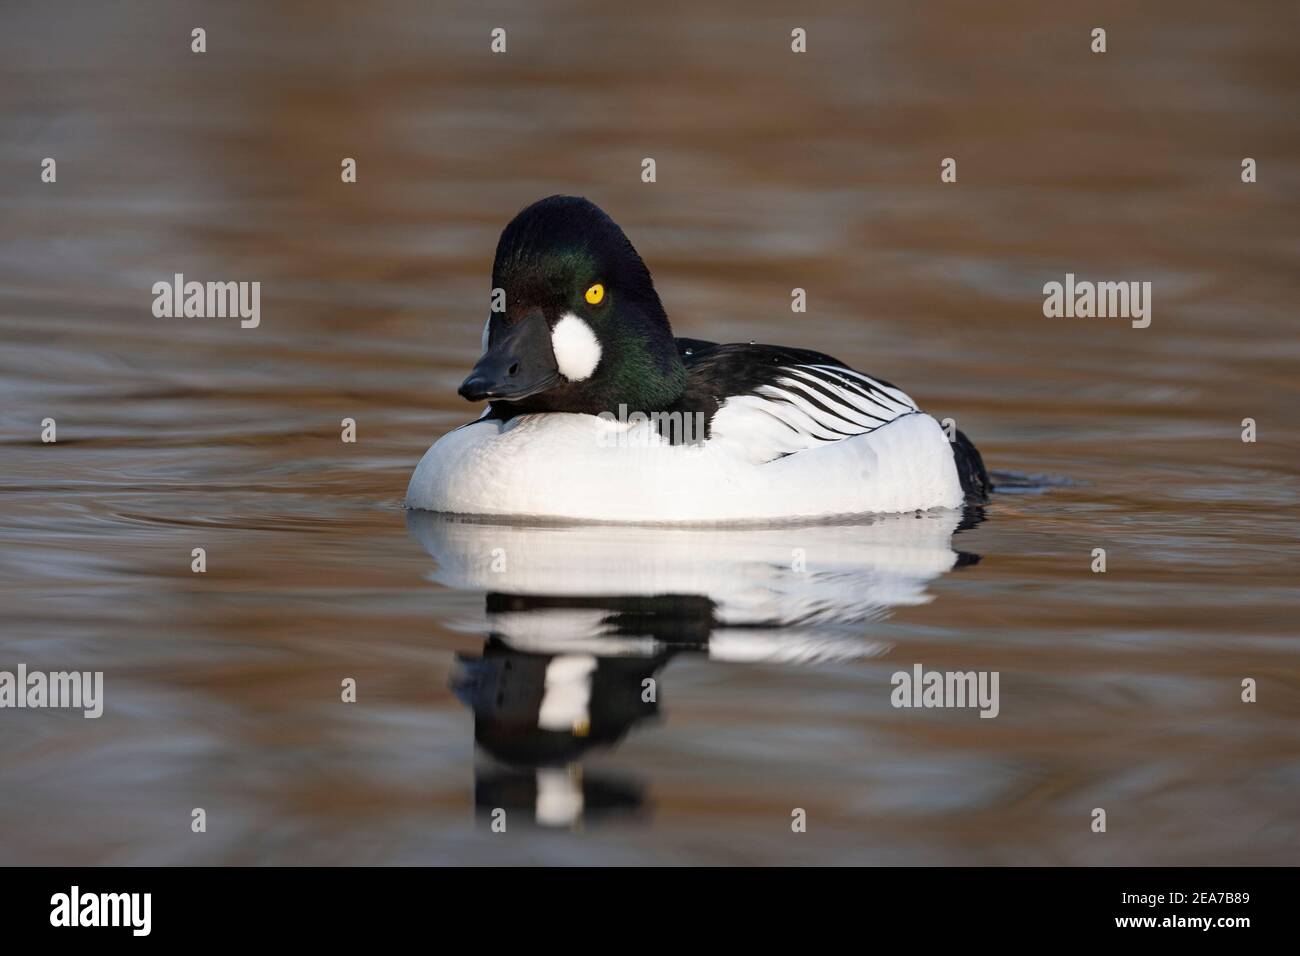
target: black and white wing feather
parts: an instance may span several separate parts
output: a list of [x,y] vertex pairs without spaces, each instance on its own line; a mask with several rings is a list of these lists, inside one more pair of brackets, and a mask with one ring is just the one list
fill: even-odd
[[824,354],[806,350],[760,345],[719,345],[691,340],[679,340],[679,349],[689,374],[684,410],[701,410],[709,414],[709,439],[733,448],[748,461],[759,463],[870,432],[902,416],[919,411],[910,397],[890,384],[857,371]]

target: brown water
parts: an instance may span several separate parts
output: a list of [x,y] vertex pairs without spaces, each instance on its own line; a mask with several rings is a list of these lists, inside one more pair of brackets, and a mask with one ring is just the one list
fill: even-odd
[[[1297,349],[1300,36],[1294,4],[1100,4],[1074,15],[1030,3],[826,4],[794,17],[778,4],[672,5],[617,15],[604,5],[293,4],[9,6],[0,33],[0,435],[0,668],[103,670],[106,713],[0,710],[0,863],[1296,863],[1300,839]],[[952,534],[956,515],[736,531],[507,527],[407,517],[400,506],[409,474],[431,440],[475,414],[453,391],[476,356],[496,235],[520,205],[557,191],[587,194],[621,222],[650,264],[678,335],[816,347],[893,381],[974,437],[994,471],[1030,476]],[[1000,672],[1001,714],[891,708],[890,675],[915,665]],[[151,284],[180,272],[193,279],[261,281],[262,323],[153,318]],[[1041,285],[1064,276],[1153,282],[1153,323],[1042,317]],[[544,734],[533,719],[541,668],[558,657],[596,665],[589,724]],[[512,564],[497,584],[482,569],[502,541]],[[1108,27],[1109,53],[1088,52],[1089,29]],[[508,54],[488,54],[491,27],[507,27]],[[789,53],[791,27],[808,28],[809,53]],[[359,183],[339,182],[341,157],[358,158]],[[944,156],[958,158],[958,184],[937,182]],[[195,25],[208,28],[208,53],[188,52]],[[788,310],[794,286],[809,290],[806,316]],[[58,159],[57,184],[38,181],[43,156]],[[1241,157],[1258,160],[1259,182],[1240,183]],[[638,181],[643,156],[657,158],[658,183]],[[640,704],[643,678],[657,680],[657,706]],[[192,548],[207,549],[207,574],[190,572]],[[45,417],[57,419],[57,444],[38,440]],[[357,420],[357,443],[339,441],[342,418]],[[1094,807],[1107,809],[1108,832],[1089,831]],[[1091,573],[1093,548],[1107,549],[1107,573]],[[1245,677],[1258,681],[1258,703],[1240,701]],[[207,833],[190,832],[194,807],[207,810]],[[808,811],[807,833],[791,832],[792,809]],[[784,567],[795,548],[807,552],[806,572]],[[1240,440],[1244,417],[1257,420],[1259,441]],[[339,701],[346,677],[357,680],[357,703]]]

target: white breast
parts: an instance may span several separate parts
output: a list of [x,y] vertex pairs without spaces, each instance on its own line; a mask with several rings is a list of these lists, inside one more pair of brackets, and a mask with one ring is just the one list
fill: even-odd
[[721,435],[700,445],[668,445],[649,424],[630,425],[581,414],[557,413],[521,416],[506,423],[488,419],[454,430],[434,444],[419,463],[407,489],[407,507],[441,512],[650,523],[758,521],[960,507],[963,497],[949,442],[933,417],[913,411],[867,433],[805,449],[775,460],[755,464],[743,434]]

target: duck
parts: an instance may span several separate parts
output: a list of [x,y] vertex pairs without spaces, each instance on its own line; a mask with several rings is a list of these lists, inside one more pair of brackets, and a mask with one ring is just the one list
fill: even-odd
[[534,202],[515,215],[499,237],[492,270],[493,304],[482,334],[482,354],[457,392],[467,401],[488,403],[479,418],[444,434],[425,452],[408,481],[406,508],[457,515],[649,524],[814,521],[846,516],[958,509],[985,500],[993,489],[978,449],[959,429],[946,430],[901,389],[814,349],[675,337],[646,263],[620,227],[596,204],[583,197],[556,195]]

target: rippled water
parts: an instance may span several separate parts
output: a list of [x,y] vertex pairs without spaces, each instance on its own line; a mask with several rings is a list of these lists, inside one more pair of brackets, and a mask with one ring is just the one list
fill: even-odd
[[[1282,5],[1117,5],[1075,16],[1022,4],[898,4],[824,4],[795,24],[783,5],[746,5],[744,15],[693,5],[620,14],[586,2],[481,11],[419,4],[221,5],[16,6],[4,13],[0,206],[0,668],[104,670],[106,713],[0,710],[0,863],[706,862],[711,863],[1295,863],[1300,785],[1296,272],[1300,150],[1295,13]],[[477,353],[491,255],[499,229],[522,204],[557,191],[584,193],[611,211],[646,257],[679,335],[812,346],[885,377],[972,436],[1007,488],[979,513],[868,518],[849,524],[725,530],[515,526],[406,514],[400,505],[409,473],[430,441],[475,413],[453,393]],[[1041,284],[1066,274],[1153,282],[1153,324],[1042,317]],[[262,323],[152,317],[150,286],[174,275],[262,282]],[[1001,714],[892,708],[890,675],[913,667],[1000,672]],[[1088,54],[1086,35],[1098,18],[1109,28],[1110,53]],[[489,29],[509,28],[509,54],[487,54]],[[809,54],[787,52],[791,25],[809,29]],[[937,183],[943,156],[959,159],[958,184]],[[207,25],[209,52],[189,53],[189,29]],[[358,184],[339,183],[340,157],[358,158]],[[1258,159],[1259,183],[1239,182],[1241,157]],[[658,183],[639,183],[641,157],[658,159]],[[789,313],[794,286],[809,289],[808,314]],[[58,159],[58,183],[38,181],[43,156]],[[190,573],[192,548],[207,549],[207,574]],[[1089,832],[1094,807],[1108,810],[1108,833]],[[339,441],[342,418],[358,422],[357,444]],[[57,419],[57,444],[38,440],[45,417]],[[207,810],[207,834],[190,833],[194,807]],[[792,808],[807,810],[808,832],[791,833]],[[1244,677],[1258,681],[1258,703],[1240,701]],[[1093,548],[1107,549],[1107,573],[1091,573]],[[507,809],[507,833],[491,832],[492,809]],[[1259,441],[1240,441],[1245,417],[1257,420]],[[346,677],[357,680],[357,703],[339,701]]]

